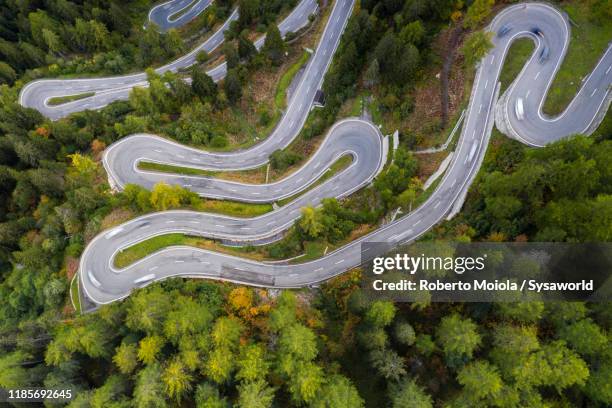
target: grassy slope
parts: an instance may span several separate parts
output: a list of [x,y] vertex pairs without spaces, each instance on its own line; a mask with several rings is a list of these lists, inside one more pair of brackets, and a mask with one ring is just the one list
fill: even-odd
[[535,48],[533,41],[527,38],[523,38],[514,42],[511,46],[506,57],[505,62],[500,75],[500,80],[501,84],[500,95],[507,89],[520,72],[524,65]]
[[94,92],[86,92],[88,93],[83,93],[74,95],[70,95],[59,97],[53,97],[49,99],[48,104],[52,106],[59,105],[70,102],[86,98],[94,95],[96,93]]
[[305,66],[310,57],[310,53],[305,51],[301,56],[297,62],[290,66],[283,76],[281,78],[277,87],[274,100],[277,110],[281,110],[286,107],[287,95],[287,90],[289,86],[301,68]]
[[166,247],[174,245],[183,245],[188,238],[182,234],[166,234],[145,241],[135,245],[119,253],[115,258],[115,266],[121,268],[129,265],[138,260],[143,258],[149,254]]
[[189,175],[212,176],[216,176],[218,172],[188,167],[183,167],[164,164],[149,162],[140,162],[138,166],[140,170],[145,170],[177,174]]
[[72,302],[75,307],[75,312],[77,315],[81,313],[81,307],[80,300],[78,292],[78,276],[77,278],[75,274],[75,278],[72,279],[70,285],[70,294],[72,301]]
[[201,204],[197,208],[197,210],[202,211],[227,215],[238,217],[255,217],[266,213],[272,210],[272,205],[267,203],[261,204],[242,203],[233,201],[204,199]]

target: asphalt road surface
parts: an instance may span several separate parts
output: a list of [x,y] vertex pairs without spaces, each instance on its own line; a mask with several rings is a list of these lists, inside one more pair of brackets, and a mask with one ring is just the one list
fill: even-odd
[[[413,241],[460,207],[467,191],[482,162],[495,120],[504,132],[529,144],[539,146],[579,132],[589,133],[595,128],[610,102],[610,85],[612,81],[612,53],[608,50],[590,76],[585,79],[576,98],[563,114],[555,118],[548,118],[541,113],[541,106],[551,82],[567,51],[570,29],[566,17],[551,6],[539,3],[513,5],[500,12],[487,28],[495,34],[505,25],[511,29],[503,36],[493,36],[494,47],[478,66],[465,121],[452,162],[435,190],[423,204],[407,215],[317,260],[291,265],[258,262],[196,248],[176,246],[163,249],[123,269],[114,268],[113,263],[116,253],[134,244],[158,235],[178,232],[245,243],[276,236],[299,218],[299,209],[306,205],[317,205],[323,197],[342,197],[368,183],[379,171],[384,155],[380,133],[371,123],[357,119],[341,121],[334,126],[317,152],[299,171],[275,185],[249,185],[199,177],[172,176],[137,170],[137,161],[144,159],[185,166],[217,170],[249,168],[265,163],[270,152],[291,142],[301,128],[312,103],[311,93],[319,86],[353,5],[354,0],[339,0],[335,5],[324,34],[277,129],[260,144],[248,150],[224,154],[213,154],[192,149],[149,135],[134,135],[111,146],[105,154],[104,163],[110,178],[119,188],[127,182],[136,182],[149,187],[160,180],[185,185],[203,195],[246,201],[272,201],[300,190],[310,183],[341,154],[351,154],[354,159],[351,167],[305,193],[289,204],[262,216],[244,219],[187,211],[167,211],[143,216],[101,233],[89,243],[81,258],[79,279],[87,297],[97,304],[109,303],[128,296],[132,290],[158,280],[176,276],[217,279],[266,287],[291,288],[317,284],[361,264],[363,259],[378,255],[376,247],[362,247],[363,242],[380,242],[393,245]],[[515,39],[524,36],[532,37],[537,45],[534,55],[506,93],[500,99],[498,80],[508,48]],[[517,98],[523,99],[524,113],[520,119],[516,111]],[[548,57],[540,62],[539,53],[547,46]],[[532,31],[536,26],[541,34]]]
[[[128,75],[99,78],[75,79],[46,79],[38,80],[28,83],[20,92],[19,99],[20,105],[36,109],[49,118],[55,120],[65,117],[75,112],[100,109],[112,102],[119,100],[127,100],[133,87],[144,87],[148,86],[145,72]],[[229,27],[232,21],[238,19],[239,13],[237,8],[218,30],[213,33],[208,39],[187,54],[155,70],[159,74],[169,71],[175,72],[193,65],[199,52],[204,51],[210,53],[222,44],[224,40],[224,33]],[[302,0],[279,25],[279,29],[282,35],[297,31],[309,23],[308,17],[317,11],[318,7],[316,0]],[[57,105],[52,105],[48,102],[53,98],[86,94],[92,92],[96,93],[92,96]],[[226,64],[222,63],[207,72],[215,81],[221,80],[226,74]],[[255,44],[258,49],[264,44],[265,35],[256,40]]]
[[212,0],[171,0],[155,6],[151,9],[148,15],[149,21],[157,26],[160,31],[164,32],[174,28],[180,27],[188,23],[204,11],[212,2]]

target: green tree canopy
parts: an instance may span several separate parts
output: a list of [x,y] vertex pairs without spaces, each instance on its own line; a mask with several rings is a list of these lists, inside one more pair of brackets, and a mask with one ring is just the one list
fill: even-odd
[[281,64],[284,58],[286,47],[285,43],[282,38],[279,30],[276,24],[272,22],[268,28],[264,45],[263,50],[265,54],[272,63],[273,65],[278,66]]
[[481,343],[481,338],[478,332],[476,324],[470,319],[465,319],[457,314],[453,314],[443,318],[436,332],[437,340],[446,355],[449,364],[454,365],[465,359],[470,359],[474,351]]
[[238,396],[237,407],[244,408],[268,408],[272,406],[274,397],[274,389],[267,384],[265,380],[260,379],[258,380],[245,382],[238,386],[239,398]]
[[463,23],[464,27],[471,29],[476,29],[492,11],[492,8],[495,3],[495,0],[475,0],[468,9]]
[[320,390],[316,398],[311,405],[314,408],[357,408],[364,407],[364,402],[355,386],[351,382],[349,379],[341,375],[333,375]]
[[462,47],[461,51],[465,59],[465,62],[467,66],[471,67],[475,65],[486,55],[493,46],[491,41],[492,33],[481,31],[476,31],[467,36]]
[[411,379],[406,379],[391,389],[390,395],[393,408],[432,408],[433,406],[432,399],[421,387],[417,385],[415,381]]

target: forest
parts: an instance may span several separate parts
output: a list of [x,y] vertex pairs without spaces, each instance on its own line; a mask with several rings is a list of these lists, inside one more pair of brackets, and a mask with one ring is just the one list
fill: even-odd
[[[98,111],[83,111],[54,122],[16,103],[22,85],[37,77],[116,74],[160,66],[189,49],[182,32],[142,29],[151,1],[8,0],[0,4],[0,306],[0,388],[32,387],[71,388],[75,397],[69,407],[283,407],[287,406],[424,408],[431,407],[603,407],[612,405],[611,311],[609,303],[395,303],[369,300],[360,289],[360,269],[351,271],[316,288],[297,290],[266,290],[202,280],[172,279],[138,291],[127,299],[82,316],[73,310],[69,290],[85,245],[101,231],[140,214],[173,208],[202,209],[206,200],[187,190],[162,184],[149,191],[134,185],[112,193],[99,157],[108,144],[135,132],[150,131],[192,146],[223,150],[237,147],[233,136],[244,128],[227,120],[245,109],[250,83],[262,73],[275,74],[286,68],[292,43],[282,39],[274,23],[292,6],[281,1],[249,0],[215,2],[212,18],[203,24],[209,30],[225,18],[235,4],[244,12],[228,33],[219,56],[204,56],[186,73],[159,75],[148,69],[150,88],[134,88],[129,100],[116,102]],[[540,149],[529,148],[496,133],[460,215],[435,227],[423,240],[592,242],[612,240],[612,116],[609,112],[599,129],[589,137],[578,135]],[[495,1],[358,0],[323,85],[326,107],[312,111],[299,137],[301,144],[315,143],[335,121],[345,115],[347,102],[366,89],[376,94],[383,108],[405,120],[415,109],[414,89],[440,63],[433,49],[439,33],[453,26],[466,31],[463,52],[467,70],[488,47],[479,30],[491,15]],[[408,212],[425,197],[412,135],[402,132],[394,160],[370,187],[343,200],[327,199],[320,208],[307,208],[282,240],[263,249],[267,258],[280,259],[301,253],[312,244],[340,245],[362,228],[376,226],[398,207]],[[270,165],[282,173],[308,157],[297,145],[274,154]],[[218,85],[205,73],[209,59],[222,58],[228,62],[228,77]],[[609,24],[612,11],[605,0],[590,0],[596,24]],[[260,111],[253,121],[265,129],[276,111]],[[266,32],[268,38],[260,53],[252,46],[253,34]],[[182,80],[187,73],[192,77],[191,85]]]

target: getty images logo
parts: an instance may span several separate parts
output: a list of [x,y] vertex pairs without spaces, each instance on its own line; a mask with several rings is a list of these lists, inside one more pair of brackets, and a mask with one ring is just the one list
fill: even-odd
[[396,254],[395,256],[383,257],[377,257],[373,259],[373,273],[379,275],[389,270],[394,270],[402,272],[407,272],[412,275],[419,271],[452,271],[457,274],[462,274],[467,271],[482,271],[485,267],[485,261],[487,253],[480,257],[454,257],[426,256],[424,253],[419,256],[411,256],[407,254]]

